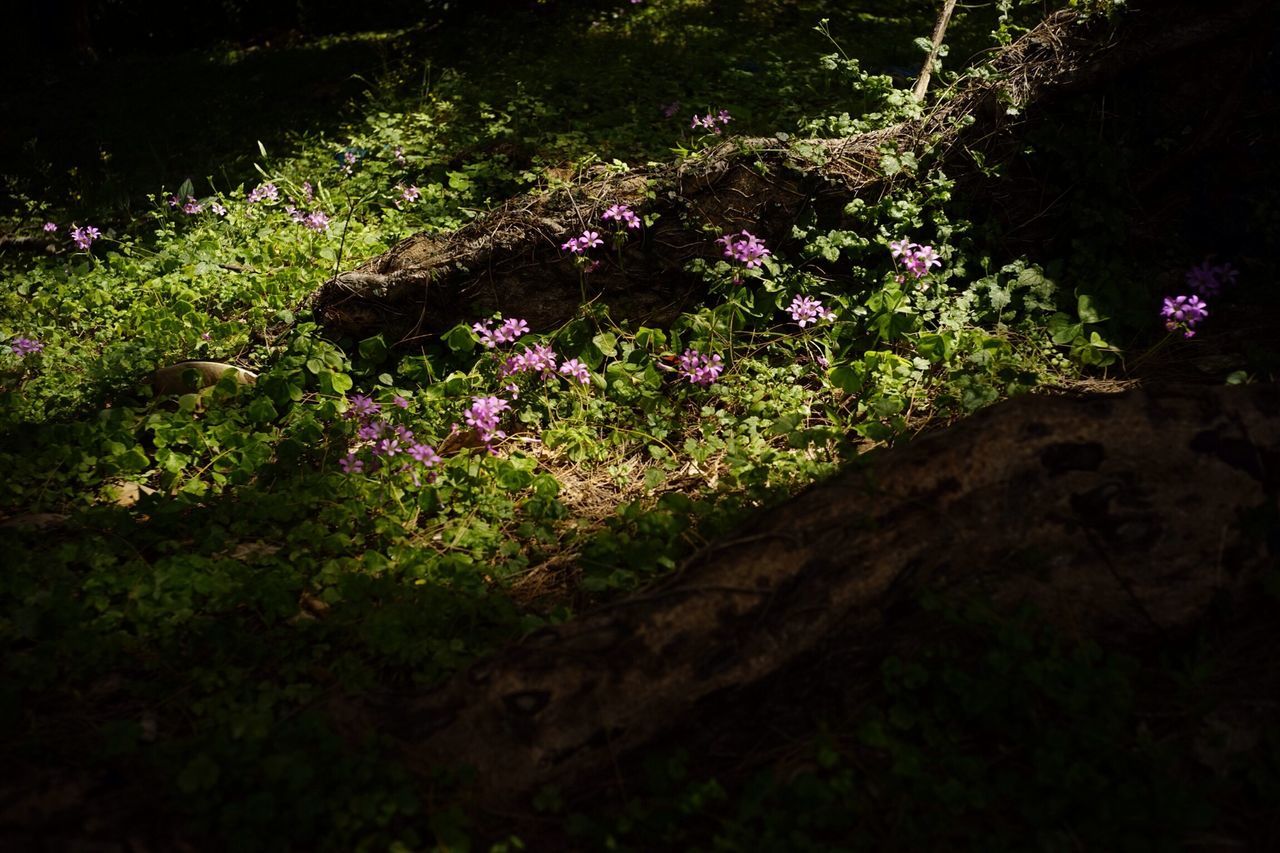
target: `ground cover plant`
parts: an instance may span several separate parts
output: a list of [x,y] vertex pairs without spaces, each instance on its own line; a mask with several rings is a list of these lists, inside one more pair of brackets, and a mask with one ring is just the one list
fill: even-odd
[[[107,194],[34,160],[9,167],[0,266],[0,509],[4,754],[21,784],[4,792],[35,837],[74,840],[141,824],[161,843],[245,849],[518,849],[540,836],[591,849],[668,847],[822,849],[926,842],[955,828],[874,816],[886,803],[942,805],[980,824],[991,801],[1021,804],[989,837],[1014,847],[1028,826],[1045,827],[1042,846],[1069,846],[1061,815],[1082,807],[1095,780],[1186,769],[1141,736],[1128,661],[1030,628],[968,627],[966,636],[1029,704],[1000,708],[1013,733],[988,731],[1000,688],[942,646],[885,662],[883,686],[845,739],[813,741],[817,771],[718,781],[671,758],[632,803],[593,815],[542,790],[533,827],[479,819],[451,798],[460,777],[446,767],[424,782],[386,731],[342,724],[351,697],[382,708],[443,681],[495,648],[651,585],[750,517],[880,448],[898,446],[1011,396],[1114,388],[1210,337],[1220,318],[1267,302],[1253,249],[1219,241],[1118,258],[1111,199],[1078,195],[1081,243],[1038,252],[1004,233],[1001,217],[966,201],[963,180],[1018,169],[975,151],[965,176],[943,167],[935,147],[877,152],[885,191],[845,205],[838,228],[814,209],[797,216],[780,238],[688,218],[707,251],[686,267],[707,295],[670,323],[645,326],[586,296],[592,276],[663,227],[650,198],[608,200],[555,242],[556,261],[584,293],[568,321],[544,328],[510,312],[470,316],[438,335],[326,335],[308,300],[327,281],[416,233],[449,234],[518,193],[549,194],[658,162],[694,163],[724,140],[850,135],[913,120],[946,99],[949,86],[992,73],[983,60],[1044,17],[1041,7],[999,2],[957,16],[929,103],[910,96],[937,9],[931,4],[737,3],[649,0],[614,4],[536,4],[513,26],[485,13],[440,27],[363,36],[353,43],[389,44],[355,101],[292,137],[204,139],[140,186],[136,162]],[[1202,790],[1182,777],[1130,791],[1134,808],[1079,835],[1104,844],[1119,825],[1137,841],[1157,823],[1174,839],[1212,823]],[[1013,751],[1044,715],[1068,718],[1054,752],[1028,762],[1044,781],[1079,757],[1063,801],[1020,800],[1014,776],[984,776],[972,739]],[[1201,371],[1219,384],[1274,381],[1275,349],[1251,337]],[[1219,787],[1251,805],[1275,794],[1275,739],[1258,763],[1223,759]],[[1075,172],[1095,188],[1138,156],[1120,144]],[[1247,221],[1258,246],[1269,246],[1273,202],[1262,199]],[[1086,3],[1075,26],[1113,27],[1121,7]],[[892,764],[891,790],[856,779],[862,762]],[[84,820],[57,830],[65,789]],[[1041,127],[1045,157],[1072,145]],[[1193,666],[1194,651],[1179,648],[1171,670]],[[225,46],[198,57],[240,62]],[[938,754],[940,777],[919,769]],[[1056,686],[1063,670],[1079,693]]]

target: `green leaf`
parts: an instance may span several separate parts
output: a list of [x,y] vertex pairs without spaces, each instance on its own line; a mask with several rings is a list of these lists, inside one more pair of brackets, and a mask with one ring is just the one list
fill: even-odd
[[1086,294],[1081,294],[1078,298],[1078,314],[1081,322],[1086,324],[1103,322],[1107,318],[1101,315],[1093,303],[1093,298]]
[[610,332],[604,332],[596,335],[592,339],[592,343],[602,355],[611,357],[616,355],[617,351],[616,343],[617,341],[616,335]]
[[931,333],[921,335],[918,341],[917,349],[921,356],[934,363],[942,363],[949,360],[954,351],[954,343],[950,335]]
[[449,331],[444,338],[445,342],[453,352],[469,352],[477,346],[478,342],[471,328],[464,324],[460,324]]
[[828,381],[835,387],[850,394],[855,394],[862,391],[865,381],[865,375],[863,370],[850,365],[840,365],[828,371]]
[[251,421],[258,423],[267,423],[273,421],[278,417],[278,413],[274,405],[270,399],[266,397],[257,397],[249,407],[247,413]]
[[382,335],[378,335],[361,341],[358,348],[362,358],[374,364],[380,363],[386,359],[388,353],[388,349]]

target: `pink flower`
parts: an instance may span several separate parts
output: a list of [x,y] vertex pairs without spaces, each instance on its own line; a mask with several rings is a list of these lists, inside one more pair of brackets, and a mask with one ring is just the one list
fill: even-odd
[[473,403],[464,416],[466,423],[476,429],[482,441],[488,445],[496,438],[505,437],[505,433],[498,429],[499,415],[510,407],[508,402],[495,396],[473,397]]
[[441,462],[441,458],[432,446],[424,444],[418,443],[411,446],[408,451],[409,455],[425,467],[433,467],[437,465]]
[[72,232],[71,236],[74,243],[82,250],[87,251],[93,242],[101,236],[101,232],[95,226],[76,227]]
[[362,473],[364,470],[364,464],[363,460],[359,459],[354,452],[348,452],[343,458],[339,460],[339,464],[344,473],[350,474],[357,473]]
[[392,402],[396,406],[402,409],[408,409],[410,404],[406,398],[400,395],[395,395]]
[[1166,319],[1166,328],[1171,332],[1178,329],[1182,329],[1186,338],[1191,338],[1195,335],[1194,326],[1208,317],[1207,304],[1196,295],[1181,295],[1173,297],[1166,297],[1163,302],[1161,313]]
[[182,208],[183,212],[189,215],[197,214],[203,211],[203,205],[198,202],[195,198],[189,196]]
[[50,221],[45,223],[42,227],[43,231],[51,233],[57,231],[58,227],[56,223]]
[[615,220],[620,225],[624,224],[629,229],[637,229],[641,227],[641,221],[631,208],[626,205],[615,204],[608,208],[601,216],[601,220]]
[[723,370],[722,360],[718,354],[708,357],[699,353],[696,349],[689,348],[678,359],[679,372],[692,384],[699,385],[705,387],[716,381]]
[[585,229],[582,235],[570,239],[561,245],[562,250],[581,255],[590,249],[603,245],[603,241],[598,232]]
[[215,201],[210,204],[210,210],[215,214],[219,216],[226,216],[227,210],[223,205]]
[[890,243],[891,255],[917,279],[925,278],[931,268],[941,266],[941,261],[933,247],[927,245],[923,246],[903,238]]
[[700,117],[696,114],[692,117],[691,124],[691,129],[696,130],[700,128],[712,133],[719,135],[721,132],[721,126],[726,125],[733,120],[731,115],[727,110],[721,109],[715,116],[710,111],[704,116]]
[[278,189],[273,183],[266,183],[259,186],[249,193],[247,200],[252,203],[257,203],[266,200],[277,200],[279,195]]
[[727,234],[716,240],[724,246],[724,256],[742,262],[749,269],[758,269],[762,264],[763,258],[772,254],[758,238],[744,229],[739,235]]
[[29,355],[41,352],[44,348],[44,344],[37,340],[24,337],[20,337],[13,339],[10,345],[10,349],[12,353],[20,357],[24,358]]
[[328,231],[330,219],[325,213],[318,211],[314,211],[302,217],[300,221],[305,227],[316,232]]
[[802,329],[809,323],[813,323],[819,320],[835,320],[835,313],[824,308],[820,301],[807,296],[795,296],[788,309],[793,319]]
[[590,381],[590,375],[587,367],[576,358],[562,363],[559,369],[560,373],[583,384],[588,384]]

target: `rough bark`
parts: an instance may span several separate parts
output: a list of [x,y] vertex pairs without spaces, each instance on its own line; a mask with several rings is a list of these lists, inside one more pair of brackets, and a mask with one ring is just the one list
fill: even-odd
[[867,639],[889,626],[893,604],[923,591],[942,596],[981,596],[1002,609],[1030,605],[1066,632],[1132,642],[1189,627],[1217,596],[1242,594],[1280,556],[1280,388],[1257,384],[1245,387],[1177,387],[1081,400],[1029,397],[1009,402],[907,446],[869,454],[843,473],[766,512],[736,535],[694,555],[667,584],[525,639],[427,695],[378,713],[420,770],[468,764],[477,770],[475,793],[480,802],[495,806],[552,782],[586,778],[680,721],[719,691],[741,688],[786,669],[833,635]]
[[[685,270],[691,259],[719,257],[714,236],[748,228],[775,247],[784,246],[799,215],[812,208],[823,222],[840,227],[844,208],[853,197],[876,197],[894,180],[879,172],[883,152],[931,149],[941,164],[951,167],[972,147],[990,146],[1033,103],[1106,80],[1130,67],[1245,27],[1264,5],[1254,0],[1238,0],[1193,14],[1136,14],[1129,32],[1111,48],[1105,24],[1082,25],[1071,12],[1056,13],[999,53],[992,63],[993,74],[965,80],[917,120],[849,138],[782,141],[776,138],[732,139],[679,163],[617,174],[602,172],[571,188],[517,198],[455,232],[446,235],[416,234],[355,270],[338,275],[314,294],[310,304],[331,335],[361,338],[382,332],[392,342],[409,344],[494,312],[525,318],[536,331],[554,328],[576,315],[584,297],[606,303],[615,319],[665,325],[704,296],[705,282]],[[590,224],[598,228],[600,212],[618,202],[659,218],[639,239],[629,239],[621,258],[601,250],[600,267],[581,282],[578,269],[558,246]]]

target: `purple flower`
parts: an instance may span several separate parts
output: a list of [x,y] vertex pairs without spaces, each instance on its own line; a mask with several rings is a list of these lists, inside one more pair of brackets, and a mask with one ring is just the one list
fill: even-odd
[[1206,260],[1201,265],[1193,267],[1186,273],[1186,282],[1192,291],[1204,297],[1214,297],[1218,295],[1225,284],[1234,284],[1238,277],[1238,271],[1230,264],[1212,265]]
[[468,425],[474,427],[482,440],[485,444],[490,444],[494,438],[500,438],[505,437],[505,433],[498,429],[499,417],[500,413],[510,408],[508,402],[495,396],[473,397],[472,405],[465,414],[465,420]]
[[216,201],[210,204],[210,210],[215,214],[219,216],[226,216],[227,212],[227,208],[220,203]]
[[726,125],[733,120],[732,117],[727,110],[722,109],[714,116],[710,111],[704,116],[700,117],[696,114],[692,117],[691,124],[691,129],[696,130],[700,128],[712,133],[719,135],[721,132],[721,126]]
[[559,369],[560,373],[583,384],[588,384],[590,381],[590,375],[587,367],[576,358],[562,363]]
[[524,352],[524,362],[528,370],[532,372],[541,372],[544,377],[555,372],[557,358],[553,350],[546,344],[537,344]]
[[403,202],[408,203],[416,202],[420,198],[421,194],[420,190],[415,186],[411,186],[407,187],[400,187]]
[[316,232],[323,232],[328,230],[330,221],[328,216],[324,213],[320,211],[314,211],[302,217],[300,221],[305,227]]
[[678,370],[692,384],[699,385],[705,387],[716,381],[723,370],[721,358],[718,354],[708,357],[699,353],[696,349],[689,348],[678,359]]
[[561,246],[562,250],[566,250],[575,254],[583,254],[590,249],[603,245],[603,241],[600,237],[598,232],[585,229],[582,235],[570,239]]
[[406,159],[404,155],[404,150],[402,146],[396,146],[393,151],[394,159],[397,164],[403,166],[406,164]]
[[724,256],[742,262],[749,269],[758,269],[762,264],[763,258],[772,254],[758,238],[744,229],[739,235],[727,234],[716,240],[724,246]]
[[1196,295],[1180,295],[1173,297],[1165,297],[1161,313],[1166,319],[1166,328],[1171,332],[1181,328],[1186,338],[1194,337],[1194,326],[1208,317],[1207,304]]
[[197,214],[203,211],[203,205],[198,202],[195,198],[189,196],[184,204],[182,208],[183,212],[189,215]]
[[51,233],[58,231],[58,225],[51,221],[45,223],[42,227],[43,231]]
[[602,220],[615,220],[620,225],[625,225],[629,229],[637,229],[641,227],[641,221],[631,208],[626,205],[615,204],[608,208],[601,216]]
[[277,200],[279,195],[278,188],[272,183],[266,183],[260,185],[248,194],[247,200],[252,203],[257,203],[266,200]]
[[344,416],[349,419],[356,418],[367,420],[380,413],[381,409],[379,404],[372,400],[368,395],[356,394],[348,398],[348,408]]
[[526,320],[515,318],[506,319],[497,329],[491,328],[493,321],[489,320],[473,324],[472,328],[480,338],[483,345],[487,348],[492,348],[499,344],[512,342],[530,330]]
[[174,194],[169,196],[166,200],[168,204],[171,208],[178,208],[181,203],[181,198],[176,194]]
[[388,425],[382,421],[364,421],[357,430],[357,436],[363,441],[374,441],[380,439],[385,433]]
[[400,395],[395,395],[392,402],[396,406],[402,409],[408,409],[410,404],[406,398]]
[[437,453],[433,447],[425,444],[418,443],[411,446],[408,451],[409,455],[426,467],[433,467],[437,465],[441,462],[441,458]]
[[37,340],[24,337],[19,337],[12,340],[10,347],[11,352],[19,356],[24,358],[29,355],[41,352],[44,348],[44,344]]
[[95,227],[89,226],[75,228],[72,232],[71,236],[74,243],[82,250],[87,251],[93,242],[101,236],[101,232]]
[[304,181],[301,186],[303,200],[310,203],[314,198],[314,188],[309,181]]
[[211,341],[211,333],[207,331],[203,331],[200,335],[201,340],[206,341]]
[[350,474],[357,473],[362,473],[364,470],[364,464],[363,460],[359,459],[354,452],[348,452],[343,458],[339,460],[339,464],[344,473]]
[[374,453],[390,459],[402,451],[400,441],[396,438],[387,437],[377,441],[374,447]]
[[941,261],[933,247],[927,245],[923,246],[903,238],[890,243],[891,255],[917,279],[925,278],[931,268],[941,266]]
[[807,296],[795,296],[788,309],[793,319],[802,329],[809,323],[813,323],[819,320],[835,320],[834,312],[824,308],[820,301]]

